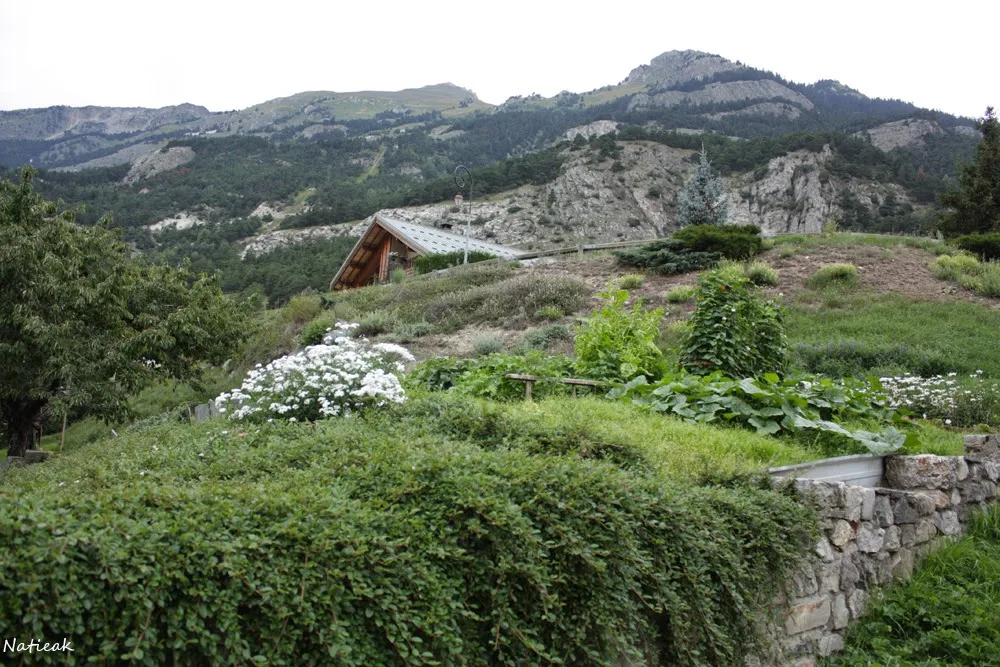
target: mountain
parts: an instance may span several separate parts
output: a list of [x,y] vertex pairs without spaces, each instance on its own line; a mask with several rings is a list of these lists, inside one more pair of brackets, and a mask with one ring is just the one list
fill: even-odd
[[278,279],[288,270],[279,261],[309,267],[308,252],[329,254],[369,216],[381,209],[429,224],[463,224],[465,214],[451,211],[458,164],[475,171],[473,233],[505,242],[540,247],[590,240],[650,238],[667,234],[674,228],[675,200],[703,145],[729,187],[731,221],[759,224],[769,232],[816,231],[832,220],[845,229],[915,232],[932,220],[937,196],[953,176],[957,161],[969,159],[979,138],[972,121],[898,101],[870,98],[835,80],[801,84],[720,56],[694,51],[670,51],[629,72],[619,83],[580,93],[565,91],[552,97],[513,97],[494,108],[451,83],[395,92],[306,92],[235,111],[214,112],[192,105],[147,109],[57,107],[0,113],[0,164],[13,167],[30,161],[43,168],[36,185],[46,197],[87,206],[79,221],[90,225],[108,211],[135,246],[169,262],[191,259],[198,270],[222,269],[227,289],[239,290],[258,282],[272,298],[283,298],[311,282]]
[[394,92],[366,91],[341,93],[325,91],[306,92],[265,102],[239,111],[211,112],[200,106],[185,104],[157,109],[89,106],[77,108],[63,106],[0,112],[0,164],[11,166],[29,161],[40,167],[72,169],[105,167],[129,162],[164,145],[169,139],[187,136],[280,135],[296,134],[308,138],[324,132],[345,132],[341,121],[376,118],[381,115],[418,116],[429,113],[439,113],[443,116],[459,116],[490,108],[470,91],[448,83]]

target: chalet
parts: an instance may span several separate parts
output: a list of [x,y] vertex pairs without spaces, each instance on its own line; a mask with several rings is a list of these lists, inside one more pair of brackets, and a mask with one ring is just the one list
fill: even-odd
[[[358,287],[386,282],[395,268],[402,268],[412,276],[414,259],[422,255],[462,252],[466,249],[466,237],[443,229],[429,227],[376,214],[371,223],[362,235],[331,282],[331,289],[338,290]],[[506,259],[516,259],[523,251],[473,238],[468,238],[468,250],[487,253]]]

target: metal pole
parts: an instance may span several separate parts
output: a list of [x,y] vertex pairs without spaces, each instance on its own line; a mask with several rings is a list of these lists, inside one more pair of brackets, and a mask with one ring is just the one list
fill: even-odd
[[455,168],[455,181],[457,186],[461,191],[468,183],[468,203],[469,203],[465,243],[463,264],[468,264],[469,246],[469,240],[471,232],[471,219],[474,179],[471,170],[462,164]]

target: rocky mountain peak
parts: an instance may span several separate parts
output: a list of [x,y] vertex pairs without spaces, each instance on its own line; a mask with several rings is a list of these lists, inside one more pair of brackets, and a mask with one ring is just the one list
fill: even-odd
[[632,71],[625,81],[626,85],[638,83],[648,86],[667,87],[695,79],[710,77],[720,72],[740,69],[743,67],[718,55],[692,50],[674,51],[666,52],[653,58],[649,64],[640,66]]

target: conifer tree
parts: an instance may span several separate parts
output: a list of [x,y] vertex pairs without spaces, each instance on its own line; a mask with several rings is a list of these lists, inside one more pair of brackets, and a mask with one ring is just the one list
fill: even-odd
[[944,193],[941,198],[943,204],[950,209],[943,222],[943,229],[950,234],[964,234],[976,232],[1000,232],[1000,125],[992,107],[988,107],[984,118],[975,124],[983,137],[977,148],[974,161],[960,166],[959,186]]
[[703,146],[699,156],[699,164],[678,196],[678,212],[677,219],[680,226],[699,225],[722,225],[727,221],[728,199],[721,178],[714,173],[708,160],[707,153]]

